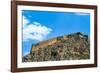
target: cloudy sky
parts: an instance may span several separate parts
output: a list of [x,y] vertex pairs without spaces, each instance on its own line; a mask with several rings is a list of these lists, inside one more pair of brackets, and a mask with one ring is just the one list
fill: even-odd
[[64,12],[58,12],[42,11],[27,10],[23,10],[22,12],[22,16],[23,32],[23,39],[22,44],[23,42],[22,50],[23,48],[23,56],[29,53],[33,43],[34,44],[35,44],[41,41],[49,39],[55,37],[63,35],[68,35],[66,34],[77,32],[81,32],[85,34],[90,35],[90,15],[87,13],[80,13]]

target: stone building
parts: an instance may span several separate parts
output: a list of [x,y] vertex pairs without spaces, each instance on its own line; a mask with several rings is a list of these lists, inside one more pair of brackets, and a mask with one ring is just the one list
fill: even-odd
[[57,39],[55,38],[53,39],[52,39],[38,43],[34,45],[32,45],[31,53],[32,51],[36,51],[40,49],[40,48],[44,48],[57,42]]

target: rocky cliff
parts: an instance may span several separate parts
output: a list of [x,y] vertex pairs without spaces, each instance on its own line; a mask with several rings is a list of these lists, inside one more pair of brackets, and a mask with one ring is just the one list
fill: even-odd
[[79,32],[75,33],[67,35],[61,36],[54,38],[50,39],[46,41],[41,42],[34,45],[32,45],[32,50],[31,48],[30,54],[27,55],[23,57],[23,62],[27,62],[42,61],[51,61],[66,60],[76,60],[89,59],[90,57],[90,40],[88,36],[89,35],[85,35]]

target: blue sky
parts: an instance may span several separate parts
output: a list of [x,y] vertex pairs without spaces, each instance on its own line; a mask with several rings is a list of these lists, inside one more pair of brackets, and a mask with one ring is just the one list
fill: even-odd
[[22,41],[23,45],[22,47],[23,51],[23,55],[25,55],[30,52],[30,51],[32,44],[34,44],[41,41],[49,39],[55,37],[63,35],[65,35],[76,32],[81,32],[88,35],[89,37],[90,33],[90,14],[88,13],[80,13],[76,12],[78,13],[72,12],[61,12],[41,11],[27,10],[23,10],[22,12],[22,16],[23,22],[22,20],[23,28],[23,43]]

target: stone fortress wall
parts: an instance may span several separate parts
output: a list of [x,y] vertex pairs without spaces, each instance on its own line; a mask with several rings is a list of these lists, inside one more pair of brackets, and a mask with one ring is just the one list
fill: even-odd
[[[58,38],[54,38],[46,41],[43,41],[34,45],[32,45],[32,47],[31,51],[35,51],[41,49],[39,48],[43,48],[53,44],[57,42],[60,42],[58,41],[59,37],[56,37]],[[67,40],[67,36],[60,36],[64,39]]]

